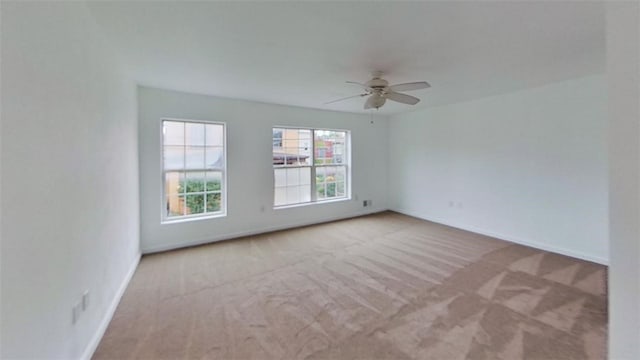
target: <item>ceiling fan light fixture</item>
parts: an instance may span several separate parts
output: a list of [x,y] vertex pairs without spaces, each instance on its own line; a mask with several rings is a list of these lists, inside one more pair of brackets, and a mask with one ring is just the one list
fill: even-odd
[[377,109],[381,107],[385,104],[386,100],[386,98],[378,93],[373,93],[367,100],[364,107],[365,109],[369,109],[373,108]]

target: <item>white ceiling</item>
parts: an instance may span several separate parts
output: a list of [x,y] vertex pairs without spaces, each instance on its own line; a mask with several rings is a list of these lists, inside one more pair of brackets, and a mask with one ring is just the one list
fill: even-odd
[[388,114],[497,94],[605,71],[604,4],[584,1],[564,2],[475,2],[258,2],[97,2],[89,4],[90,9],[129,65],[136,80],[142,85],[226,97],[331,110],[361,112],[364,99],[359,98],[329,105],[322,104],[336,98],[357,94],[359,88],[345,84],[345,80],[366,82],[372,70],[382,70],[391,83],[425,80],[432,84],[432,88],[409,93],[423,99],[416,107],[388,102],[380,111]]

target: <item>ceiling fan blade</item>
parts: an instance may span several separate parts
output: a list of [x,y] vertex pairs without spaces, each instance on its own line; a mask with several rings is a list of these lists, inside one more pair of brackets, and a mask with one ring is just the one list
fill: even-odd
[[346,97],[334,100],[324,103],[324,105],[325,105],[341,101],[357,97],[362,97],[368,95],[367,93],[362,93],[364,94],[360,94]]
[[393,92],[389,92],[385,95],[388,99],[405,104],[413,105],[417,104],[420,100],[421,99],[412,96],[400,93],[395,92],[391,91]]
[[346,81],[346,83],[350,84],[357,85],[365,89],[369,89],[369,87],[367,85],[360,83],[352,81]]
[[420,82],[417,82],[405,83],[393,85],[388,88],[393,91],[407,91],[423,89],[431,87],[429,83],[428,83],[424,81]]

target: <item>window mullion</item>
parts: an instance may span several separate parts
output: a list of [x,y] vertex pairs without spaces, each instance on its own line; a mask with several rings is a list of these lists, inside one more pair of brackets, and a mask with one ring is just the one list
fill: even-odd
[[351,137],[345,134],[345,138],[344,153],[343,161],[345,164],[345,196],[351,199],[351,172],[350,168],[351,162]]
[[312,142],[311,151],[311,187],[310,185],[311,191],[310,198],[312,202],[318,201],[317,200],[316,177],[315,157],[316,153],[315,146],[315,130],[311,130],[311,144]]
[[187,182],[186,161],[187,145],[186,122],[183,122],[182,127],[183,125],[183,166],[182,171],[183,179],[183,186],[181,186],[183,195],[182,198],[182,215],[185,216],[187,215],[187,198],[186,194]]
[[203,213],[207,213],[208,205],[207,187],[208,183],[208,178],[206,169],[207,157],[206,150],[207,152],[207,128],[206,123],[204,126],[203,124],[204,130],[203,149],[203,169],[205,169],[203,173],[204,175],[204,184],[203,188],[204,192],[203,204],[204,210],[203,208]]
[[222,191],[222,189],[226,189],[226,146],[223,150],[223,155],[225,159],[225,166],[223,170],[221,171],[221,175],[220,184],[221,182],[220,191],[220,209],[226,209],[226,196],[223,196]]

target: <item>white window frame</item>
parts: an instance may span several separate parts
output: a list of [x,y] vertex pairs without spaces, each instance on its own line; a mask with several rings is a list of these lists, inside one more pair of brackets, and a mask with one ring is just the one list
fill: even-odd
[[[207,120],[200,120],[176,118],[170,118],[166,117],[160,119],[160,164],[161,190],[160,188],[161,204],[160,208],[161,214],[161,224],[168,224],[199,220],[203,220],[224,217],[227,215],[227,124],[223,122]],[[221,169],[221,191],[220,189],[221,199],[220,210],[221,211],[172,217],[167,217],[166,210],[166,172],[176,172],[164,169],[164,121],[170,121],[188,123],[200,123],[207,124],[222,125],[223,129],[222,133],[223,139],[222,153],[223,165]],[[184,169],[180,171],[186,173],[191,172],[206,172],[212,169]],[[198,193],[192,193],[197,195]]]
[[[310,165],[286,165],[286,159],[284,165],[272,165],[273,187],[273,210],[336,202],[347,201],[351,200],[351,131],[345,129],[325,128],[303,127],[298,126],[274,125],[271,129],[272,139],[273,137],[273,129],[294,130],[311,130],[311,155]],[[292,204],[275,205],[275,170],[279,168],[283,169],[306,168],[310,168],[310,173],[311,181],[310,185],[311,191],[310,201]],[[315,164],[315,131],[332,131],[345,133],[345,153],[343,155],[346,162],[342,164]],[[317,199],[316,176],[316,167],[340,167],[345,166],[345,196],[341,197],[334,197],[327,199]],[[270,152],[273,153],[273,144]]]

